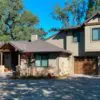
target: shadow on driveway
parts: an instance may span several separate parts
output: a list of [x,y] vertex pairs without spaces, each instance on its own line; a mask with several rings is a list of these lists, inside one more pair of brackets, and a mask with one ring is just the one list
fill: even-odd
[[47,80],[49,79],[43,80],[44,79],[38,80],[15,80],[0,78],[0,100],[2,99],[7,100],[16,100],[14,99],[21,100],[100,100],[100,78],[88,78],[80,77],[76,78],[78,77],[74,78],[71,78],[63,80],[57,80],[53,79]]

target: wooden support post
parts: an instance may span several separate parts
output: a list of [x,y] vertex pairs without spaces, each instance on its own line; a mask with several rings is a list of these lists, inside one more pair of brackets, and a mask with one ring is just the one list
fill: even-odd
[[60,66],[59,61],[59,55],[57,59],[58,67],[58,75],[60,75],[60,67],[59,64]]
[[98,73],[96,74],[100,75],[100,57],[98,57],[98,67],[97,65],[98,69],[97,67]]
[[1,65],[3,65],[3,52],[0,52],[1,61]]
[[21,64],[21,56],[22,55],[18,54],[18,66],[22,65]]

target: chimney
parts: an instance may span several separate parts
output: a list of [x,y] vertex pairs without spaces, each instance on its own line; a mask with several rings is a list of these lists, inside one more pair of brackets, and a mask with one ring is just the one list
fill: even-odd
[[36,34],[32,34],[31,37],[31,41],[39,40],[38,39],[38,35]]

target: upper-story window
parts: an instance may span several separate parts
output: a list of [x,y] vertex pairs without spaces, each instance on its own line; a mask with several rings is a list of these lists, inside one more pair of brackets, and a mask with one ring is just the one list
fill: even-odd
[[73,35],[73,42],[75,43],[80,42],[80,32],[74,32]]
[[92,39],[93,41],[97,41],[100,40],[100,28],[93,28],[92,31]]

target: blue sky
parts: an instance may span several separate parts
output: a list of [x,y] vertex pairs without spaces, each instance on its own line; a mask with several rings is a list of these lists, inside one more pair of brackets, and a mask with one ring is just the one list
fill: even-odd
[[66,0],[23,0],[24,2],[24,8],[31,11],[31,12],[39,17],[40,21],[39,27],[41,27],[45,29],[45,31],[48,31],[50,28],[55,27],[55,26],[59,28],[60,26],[61,28],[61,26],[60,22],[57,21],[52,18],[51,13],[53,12],[55,5],[59,4],[59,5],[63,6]]

